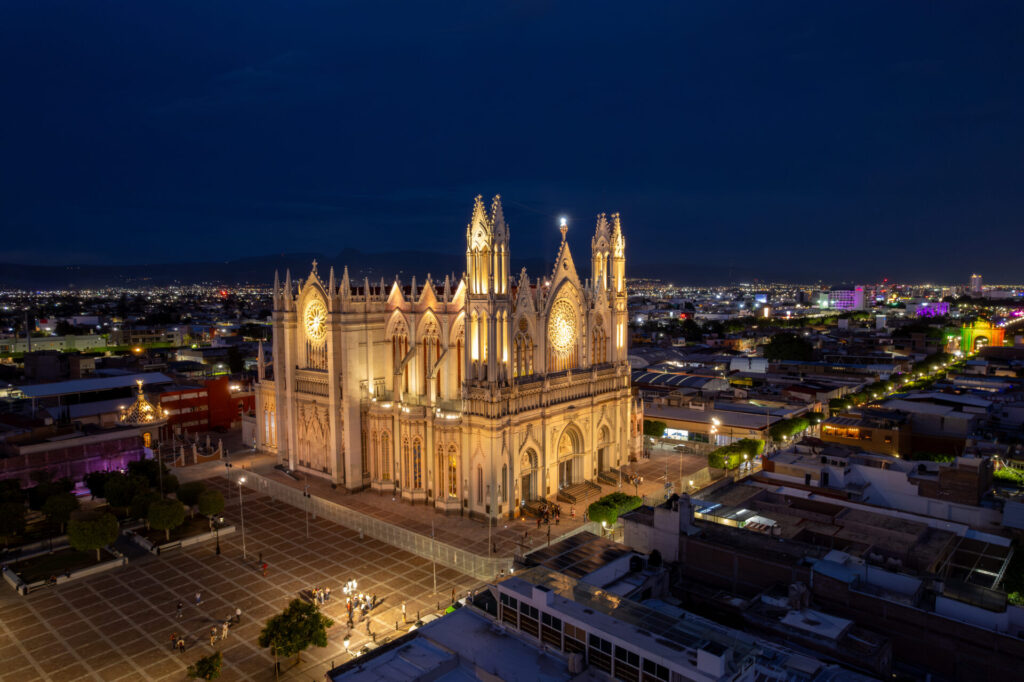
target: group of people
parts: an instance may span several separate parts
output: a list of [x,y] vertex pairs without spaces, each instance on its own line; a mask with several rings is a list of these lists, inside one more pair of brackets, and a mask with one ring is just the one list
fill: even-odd
[[[557,526],[560,522],[560,505],[549,503],[544,503],[541,508],[541,511],[537,518],[537,528],[540,529],[542,523],[550,525],[552,518]],[[573,516],[574,514],[574,507],[573,509]]]
[[320,605],[323,605],[330,601],[331,593],[330,587],[315,587],[311,589],[311,595],[314,602]]
[[357,594],[349,595],[346,600],[346,608],[348,616],[348,625],[351,629],[354,623],[354,612],[359,611],[360,615],[365,619],[367,613],[375,607],[377,602],[375,593],[371,594],[359,593]]
[[[229,630],[233,623],[240,623],[241,620],[242,610],[237,606],[232,613],[218,626],[216,625],[210,628],[210,643],[213,647],[219,639],[227,639]],[[170,638],[172,650],[176,650],[180,653],[184,653],[186,648],[186,641],[185,634],[180,634],[174,631]],[[176,609],[177,619],[181,620],[183,615],[184,605],[182,601],[178,600],[176,604]],[[196,592],[194,596],[194,604],[198,607],[202,601],[201,592]]]

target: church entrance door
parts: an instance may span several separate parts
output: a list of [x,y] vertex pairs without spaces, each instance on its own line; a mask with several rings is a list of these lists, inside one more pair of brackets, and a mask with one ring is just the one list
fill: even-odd
[[528,501],[536,499],[535,482],[535,474],[531,472],[521,476],[521,488],[523,500]]

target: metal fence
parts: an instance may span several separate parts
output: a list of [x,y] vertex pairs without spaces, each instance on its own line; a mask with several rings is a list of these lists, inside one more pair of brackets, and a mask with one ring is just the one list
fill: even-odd
[[395,547],[412,553],[481,580],[492,580],[502,572],[509,574],[513,564],[510,557],[483,557],[402,527],[379,519],[316,496],[305,498],[301,490],[273,481],[251,471],[245,471],[244,486],[301,509],[305,509],[340,525]]

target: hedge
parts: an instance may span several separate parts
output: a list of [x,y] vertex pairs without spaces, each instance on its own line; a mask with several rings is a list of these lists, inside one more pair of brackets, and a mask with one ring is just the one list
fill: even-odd
[[764,440],[744,438],[729,445],[718,448],[709,454],[709,466],[716,468],[731,469],[737,468],[743,460],[743,456],[747,455],[750,460],[764,453],[765,444]]
[[1002,483],[1024,487],[1024,470],[1008,467],[1003,467],[993,472],[993,478]]
[[620,515],[642,506],[642,498],[619,492],[615,492],[601,498],[588,506],[588,519],[596,522],[604,522],[612,526]]

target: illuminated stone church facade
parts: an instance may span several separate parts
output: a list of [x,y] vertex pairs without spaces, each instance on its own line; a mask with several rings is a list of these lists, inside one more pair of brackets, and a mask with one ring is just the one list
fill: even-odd
[[510,237],[499,196],[488,209],[477,196],[466,232],[466,271],[460,280],[393,282],[350,281],[347,266],[338,280],[332,268],[325,281],[314,266],[304,281],[275,280],[273,299],[273,377],[261,365],[257,396],[257,446],[293,470],[323,477],[350,490],[372,488],[445,511],[484,515],[511,514],[523,500],[554,499],[558,491],[597,478],[598,472],[625,464],[636,437],[627,354],[627,294],[625,284],[625,243],[618,215],[599,215],[591,245],[591,279],[581,281],[567,243],[565,223],[553,272],[538,280],[509,270]]

